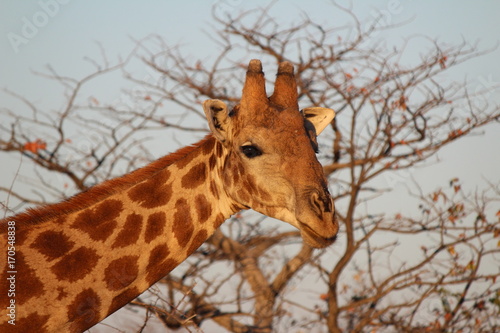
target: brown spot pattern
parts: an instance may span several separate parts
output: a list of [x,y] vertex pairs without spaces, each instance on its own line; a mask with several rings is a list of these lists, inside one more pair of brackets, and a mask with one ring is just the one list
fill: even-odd
[[0,332],[31,332],[44,333],[48,331],[45,325],[50,317],[49,315],[42,316],[36,313],[32,313],[26,317],[22,318],[16,317],[15,326],[5,322],[0,325]]
[[128,195],[130,199],[138,203],[145,208],[154,208],[167,204],[172,195],[172,189],[171,185],[166,183],[170,176],[170,170],[162,170],[147,180],[136,185],[129,190]]
[[233,184],[238,184],[240,179],[240,175],[236,168],[235,167],[232,171],[232,173],[233,179],[232,177]]
[[79,293],[68,307],[67,313],[68,319],[71,323],[70,331],[82,331],[90,327],[100,320],[100,312],[101,302],[100,298],[94,290],[88,288]]
[[218,158],[220,158],[222,155],[223,149],[222,144],[218,143],[217,143],[215,147],[215,153]]
[[246,188],[250,195],[253,196],[259,193],[256,186],[254,177],[250,175],[247,175],[245,180],[243,182],[243,187]]
[[[9,280],[6,279],[10,276],[7,273],[7,268],[5,265],[4,267],[0,267],[1,270],[2,268],[2,272],[0,274],[0,290],[6,294],[9,289]],[[8,306],[10,301],[8,297],[0,297],[0,308],[3,309]],[[5,262],[6,266],[7,262]]]
[[219,193],[216,182],[215,181],[211,181],[210,186],[210,191],[215,198],[216,199],[218,200],[219,198]]
[[130,255],[115,260],[111,262],[107,268],[105,269],[104,280],[108,289],[113,291],[120,290],[128,286],[137,278],[138,274],[138,263],[137,265],[138,256],[134,256]]
[[206,142],[202,147],[202,153],[206,155],[210,154],[213,152],[214,148],[214,146],[216,142],[215,138],[211,138],[211,139],[206,141]]
[[192,189],[197,187],[204,183],[204,182],[206,178],[206,164],[203,162],[200,163],[194,166],[182,177],[182,182],[181,180],[182,187],[188,189]]
[[240,175],[244,174],[245,172],[243,165],[240,163],[236,166],[238,167],[238,172],[239,170]]
[[41,233],[35,240],[31,245],[31,247],[37,250],[41,253],[46,256],[49,262],[66,254],[72,249],[75,243],[68,238],[62,231],[54,231],[50,230]]
[[165,276],[177,266],[180,263],[173,259],[169,258],[170,259],[166,259],[159,264],[157,266],[155,270],[148,271],[148,273],[146,277],[146,281],[151,285],[155,283]]
[[182,169],[191,163],[195,156],[196,158],[197,154],[191,153],[181,159],[176,162],[177,167],[180,169]]
[[64,225],[66,221],[66,218],[63,216],[61,216],[55,219],[55,223],[60,225]]
[[52,266],[51,270],[55,274],[57,278],[71,282],[79,280],[83,278],[92,271],[100,258],[97,254],[95,250],[85,247],[81,247],[62,258],[58,262]]
[[138,239],[142,230],[143,216],[133,213],[128,215],[125,223],[123,227],[117,236],[113,244],[112,243],[112,248],[120,248],[128,246],[136,242]]
[[151,252],[149,258],[147,268],[146,270],[150,270],[156,266],[162,261],[170,254],[170,250],[169,250],[167,245],[165,244],[160,244],[155,247]]
[[[17,228],[17,224],[16,227],[16,246],[20,246],[23,245],[23,244],[30,234],[29,231],[29,229],[25,228],[23,228],[24,226]],[[6,231],[6,228],[3,229]]]
[[232,167],[233,161],[231,157],[232,157],[232,153],[231,152],[225,157],[224,164],[225,165],[227,169],[232,169]]
[[198,231],[191,244],[189,248],[187,253],[190,254],[197,250],[207,239],[208,237],[208,232],[205,230],[202,230]]
[[[16,283],[16,289],[15,293],[16,302],[16,306],[22,305],[32,298],[40,296],[44,293],[44,286],[36,274],[35,270],[31,269],[22,252],[18,250],[15,255],[16,261],[17,273],[15,277]],[[5,286],[6,288],[1,289],[6,295],[8,290],[9,282],[6,278],[10,276],[6,272],[1,276],[2,280],[0,286]],[[8,298],[1,296],[2,302],[0,303],[8,302]]]
[[113,298],[113,299],[107,313],[111,314],[112,313],[119,309],[130,301],[132,300],[140,294],[140,290],[136,287],[132,287],[134,288],[129,288],[124,291]]
[[221,213],[219,213],[216,217],[214,223],[214,229],[216,229],[226,220],[225,216]]
[[58,295],[57,300],[61,300],[67,297],[68,293],[66,291],[63,287],[58,287],[57,290],[58,291]]
[[163,264],[170,253],[167,244],[160,244],[151,251],[150,255],[146,269],[147,273],[146,279],[148,283],[152,284],[159,280],[163,276],[167,273],[163,267],[162,262]]
[[195,197],[195,205],[198,217],[198,221],[202,224],[208,220],[212,213],[212,206],[210,202],[207,199],[205,195],[200,194]]
[[258,194],[262,200],[266,202],[266,201],[270,201],[272,200],[272,196],[265,190],[259,187],[256,189],[258,190]]
[[166,214],[163,212],[157,212],[152,214],[148,217],[145,234],[145,243],[149,243],[155,239],[160,235],[162,234],[166,223]]
[[237,192],[238,196],[244,205],[245,203],[247,206],[250,200],[250,197],[248,193],[245,188],[240,188]]
[[215,155],[211,155],[209,159],[209,169],[212,170],[213,170],[216,164],[217,159],[216,159]]
[[238,172],[237,171],[235,165],[235,163],[232,158],[231,159],[232,154],[230,154],[225,157],[224,166],[225,164],[225,169],[223,175],[223,180],[225,188],[232,187],[233,183],[234,173]]
[[112,234],[118,224],[115,219],[119,216],[123,209],[123,205],[121,201],[113,199],[109,199],[101,203],[94,208],[90,208],[83,211],[78,215],[73,224],[72,227],[79,229],[87,233],[93,240],[100,241],[104,241]]
[[232,180],[233,176],[228,173],[226,173],[223,175],[223,179],[224,187],[227,188],[231,188],[232,186]]
[[193,223],[190,211],[190,207],[185,199],[181,198],[176,202],[175,207],[176,211],[174,215],[174,218],[172,230],[176,239],[181,247],[185,247],[188,243],[192,236],[194,229]]
[[163,265],[162,265],[166,273],[167,274],[172,271],[175,267],[179,265],[179,264],[180,263],[173,259],[168,259],[164,261]]

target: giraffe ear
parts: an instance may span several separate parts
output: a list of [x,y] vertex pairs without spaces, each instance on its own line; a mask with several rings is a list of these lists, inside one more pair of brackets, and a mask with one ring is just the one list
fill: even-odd
[[207,100],[203,103],[203,108],[208,121],[209,127],[215,138],[221,142],[225,142],[228,138],[230,119],[227,110],[227,105],[223,101],[215,99]]
[[304,108],[301,112],[306,119],[312,123],[315,129],[318,136],[331,122],[334,118],[335,114],[334,110],[328,108],[318,107],[310,107],[308,108]]

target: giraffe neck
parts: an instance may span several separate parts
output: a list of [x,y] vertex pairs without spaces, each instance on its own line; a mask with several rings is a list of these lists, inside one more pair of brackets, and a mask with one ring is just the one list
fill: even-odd
[[[82,331],[94,325],[133,299],[171,271],[199,247],[220,225],[229,216],[242,208],[229,199],[222,187],[222,164],[225,157],[222,145],[213,138],[209,136],[188,153],[177,156],[164,167],[154,167],[150,173],[138,171],[128,176],[143,179],[122,179],[112,182],[118,190],[106,194],[106,185],[92,189],[58,206],[45,208],[9,219],[17,222],[16,265],[19,272],[16,276],[19,287],[16,291],[16,327],[5,323],[9,318],[5,312],[9,300],[0,300],[0,330],[16,328],[19,332],[36,331]],[[5,267],[1,273],[2,294],[8,287]],[[72,201],[79,209],[70,210]],[[43,222],[26,221],[36,217]]]

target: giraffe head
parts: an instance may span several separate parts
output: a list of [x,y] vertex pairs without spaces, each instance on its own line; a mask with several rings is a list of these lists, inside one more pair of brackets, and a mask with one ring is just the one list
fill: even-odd
[[226,152],[224,161],[222,179],[228,195],[241,206],[253,209],[268,216],[276,218],[291,224],[299,229],[304,240],[313,247],[324,247],[330,245],[335,239],[338,229],[333,200],[328,192],[326,179],[321,166],[316,157],[317,146],[316,137],[332,120],[335,114],[333,110],[319,107],[307,108],[299,111],[297,89],[292,65],[288,62],[280,63],[273,93],[268,99],[265,89],[265,80],[260,61],[252,60],[249,65],[240,103],[231,110],[221,100],[206,100],[203,105],[211,131],[216,139],[221,142]]

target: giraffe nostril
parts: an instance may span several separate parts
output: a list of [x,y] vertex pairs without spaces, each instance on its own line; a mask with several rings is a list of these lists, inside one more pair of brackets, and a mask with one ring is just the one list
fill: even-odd
[[323,214],[324,206],[323,202],[320,196],[316,191],[312,193],[310,197],[310,203],[311,207],[315,214],[319,217]]
[[310,201],[311,207],[317,216],[321,218],[324,213],[331,213],[333,210],[333,201],[329,194],[327,190],[325,190],[321,195],[318,191],[314,191],[310,196]]

